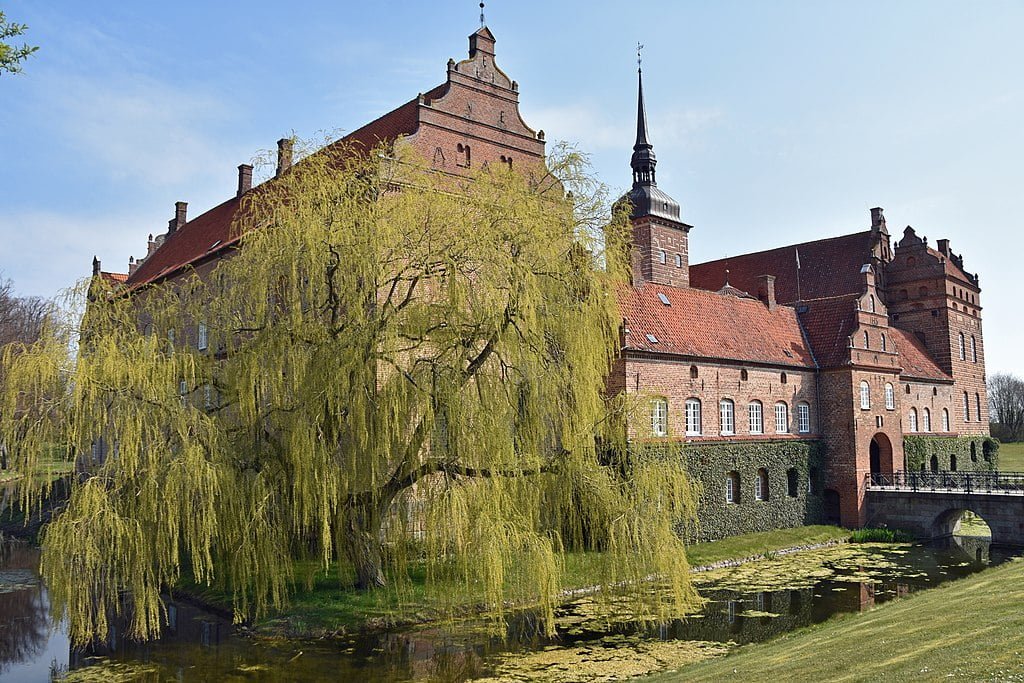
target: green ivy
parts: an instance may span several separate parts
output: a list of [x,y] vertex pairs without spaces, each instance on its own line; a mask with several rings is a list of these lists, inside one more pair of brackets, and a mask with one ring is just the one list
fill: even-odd
[[930,470],[932,456],[937,457],[939,470],[952,470],[952,456],[956,456],[956,471],[989,471],[998,469],[998,457],[999,441],[987,436],[955,437],[923,436],[904,436],[904,452],[908,471]]
[[[739,534],[823,523],[824,512],[821,494],[824,470],[824,446],[814,441],[764,442],[735,443],[662,443],[650,442],[632,445],[634,455],[645,458],[682,458],[692,479],[700,491],[696,526],[682,530],[689,542],[701,542]],[[726,503],[726,476],[731,472],[739,473],[739,502]],[[760,468],[766,469],[768,476],[768,494],[766,500],[755,500],[755,481]],[[796,496],[789,496],[788,472],[795,468],[797,475]],[[808,479],[813,469],[816,478],[808,494]]]

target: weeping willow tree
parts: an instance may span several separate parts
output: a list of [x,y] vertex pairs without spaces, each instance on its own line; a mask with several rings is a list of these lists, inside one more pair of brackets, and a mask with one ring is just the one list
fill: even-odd
[[[352,566],[357,588],[407,586],[411,566],[425,564],[428,585],[456,602],[487,605],[497,619],[510,604],[539,606],[544,629],[551,633],[564,556],[569,549],[601,550],[598,582],[612,593],[633,595],[640,616],[676,615],[694,602],[683,547],[673,528],[693,513],[693,497],[681,464],[625,459],[622,407],[604,394],[605,379],[619,340],[615,295],[629,264],[625,215],[601,219],[605,196],[578,154],[563,150],[533,169],[483,169],[468,180],[431,172],[398,145],[391,155],[361,155],[330,145],[247,195],[235,226],[240,246],[213,271],[125,292],[92,281],[81,324],[53,325],[37,343],[9,354],[0,421],[0,439],[12,445],[12,459],[29,467],[44,446],[61,445],[81,458],[106,442],[110,452],[76,483],[66,511],[45,529],[42,568],[55,610],[67,616],[76,643],[106,636],[110,615],[125,613],[137,638],[157,635],[162,614],[161,592],[186,576],[230,590],[239,619],[282,606],[293,583],[293,558],[315,556],[325,565]],[[669,591],[649,591],[652,576],[668,584]],[[592,240],[599,222],[605,237]]]

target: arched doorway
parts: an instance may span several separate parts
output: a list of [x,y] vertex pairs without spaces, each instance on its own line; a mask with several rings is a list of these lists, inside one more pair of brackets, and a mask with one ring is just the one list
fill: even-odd
[[825,489],[823,493],[823,505],[826,524],[836,525],[840,525],[841,519],[840,494],[833,489]]
[[891,443],[888,437],[883,433],[879,432],[872,439],[869,448],[869,466],[872,483],[881,483],[881,475],[886,474],[892,474],[893,470],[893,455]]

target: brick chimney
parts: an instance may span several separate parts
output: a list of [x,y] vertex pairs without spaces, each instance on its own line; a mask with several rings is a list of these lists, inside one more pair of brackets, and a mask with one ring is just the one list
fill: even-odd
[[871,216],[871,228],[874,230],[878,230],[885,229],[885,220],[883,210],[881,207],[875,207],[870,210]]
[[293,140],[290,138],[283,138],[277,141],[278,149],[278,154],[277,167],[275,177],[279,177],[292,166],[293,154]]
[[758,297],[767,307],[769,311],[774,311],[777,305],[775,289],[775,283],[776,277],[772,275],[762,275],[758,277]]
[[253,166],[248,164],[242,164],[238,166],[238,184],[236,196],[240,197],[240,196],[249,191],[252,187],[252,176]]
[[950,257],[949,239],[941,239],[937,241],[938,251],[948,258]]
[[175,217],[169,221],[169,226],[168,233],[172,234],[182,227],[187,221],[187,202],[179,201],[175,203]]

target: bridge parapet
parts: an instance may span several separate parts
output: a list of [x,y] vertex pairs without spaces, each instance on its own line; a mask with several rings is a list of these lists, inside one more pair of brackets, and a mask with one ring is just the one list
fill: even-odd
[[976,494],[1024,495],[1024,472],[999,472],[995,471],[975,472],[940,471],[938,472],[898,471],[890,474],[876,473],[865,475],[865,489],[872,491],[949,492],[971,495]]

